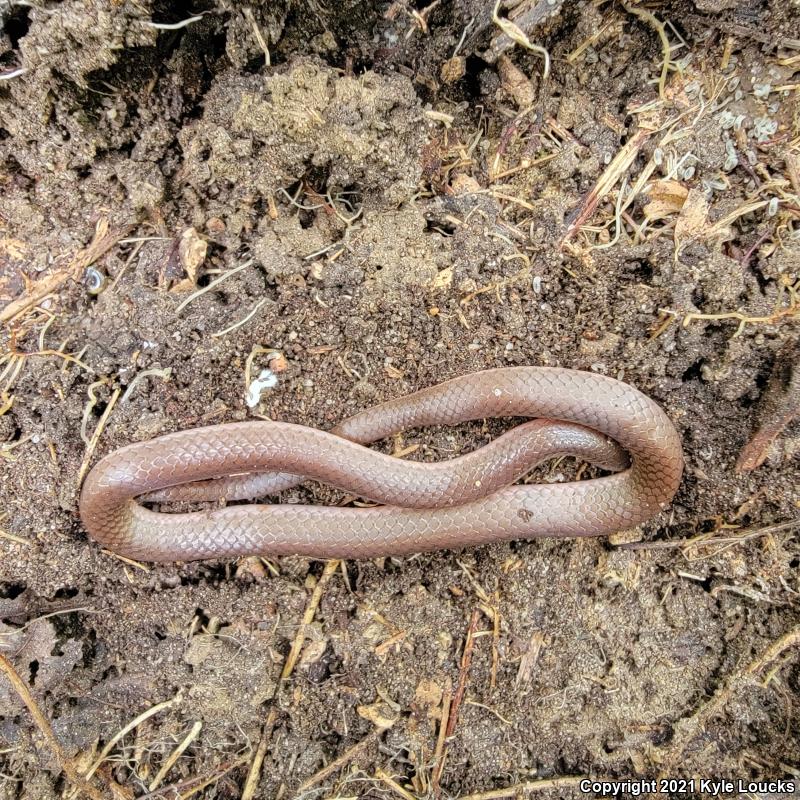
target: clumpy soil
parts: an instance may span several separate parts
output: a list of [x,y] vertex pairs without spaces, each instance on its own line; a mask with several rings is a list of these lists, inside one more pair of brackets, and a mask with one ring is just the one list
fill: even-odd
[[[66,1],[0,5],[0,301],[4,306],[0,396],[0,654],[0,799],[74,797],[77,776],[92,772],[91,789],[103,797],[456,797],[498,790],[510,797],[535,787],[545,797],[579,796],[569,777],[800,777],[797,424],[782,429],[755,471],[736,472],[737,456],[773,407],[796,363],[800,141],[798,6],[782,0],[704,0],[639,3],[527,1],[499,10],[505,33],[482,1],[251,4]],[[203,424],[268,417],[325,429],[366,406],[475,370],[510,365],[560,365],[623,378],[656,399],[675,422],[685,446],[686,474],[674,504],[640,529],[606,540],[534,541],[337,565],[296,558],[153,565],[125,562],[88,540],[76,512],[85,467],[120,445]],[[425,461],[469,452],[504,428],[475,424],[453,429],[410,431],[383,449]],[[310,484],[287,493],[282,502],[353,502],[330,488]],[[537,470],[537,480],[569,480],[586,470],[568,459]],[[249,407],[246,384],[270,366],[278,382]],[[35,722],[7,665],[13,666],[43,716]],[[303,647],[289,677],[280,677],[299,629]],[[299,628],[311,600],[320,601],[304,631]]]

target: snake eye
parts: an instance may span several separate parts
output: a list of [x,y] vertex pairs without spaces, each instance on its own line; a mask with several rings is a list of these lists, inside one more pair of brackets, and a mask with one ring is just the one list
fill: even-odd
[[90,295],[99,295],[106,287],[108,280],[106,275],[98,270],[94,267],[88,267],[85,273],[84,280],[87,291]]

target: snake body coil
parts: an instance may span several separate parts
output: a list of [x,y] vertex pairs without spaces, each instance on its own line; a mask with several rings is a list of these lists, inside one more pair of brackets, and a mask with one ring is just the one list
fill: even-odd
[[[480,371],[370,408],[344,421],[330,433],[281,422],[242,422],[183,431],[122,448],[102,459],[91,471],[81,492],[80,513],[87,531],[102,545],[128,557],[150,561],[187,560],[257,554],[358,558],[472,546],[495,541],[546,536],[588,536],[605,534],[638,525],[665,507],[678,489],[683,461],[679,436],[658,405],[634,388],[605,376],[559,368],[519,367]],[[364,445],[411,427],[456,423],[490,417],[536,417],[471,454],[436,464],[408,462],[367,449]],[[383,504],[370,508],[246,504],[189,513],[158,513],[135,501],[246,499],[280,491],[310,478]],[[617,473],[588,481],[553,484],[510,485],[543,459],[562,454],[575,455]]]

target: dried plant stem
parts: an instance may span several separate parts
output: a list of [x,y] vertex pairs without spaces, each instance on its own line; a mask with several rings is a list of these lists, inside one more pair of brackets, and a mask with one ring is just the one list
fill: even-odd
[[6,657],[0,654],[0,668],[6,675],[13,688],[30,712],[37,727],[42,734],[63,772],[78,791],[87,795],[94,800],[103,800],[103,794],[88,782],[87,778],[80,775],[72,762],[66,755],[57,739],[49,722],[44,715],[33,697],[28,687],[16,671],[14,667]]

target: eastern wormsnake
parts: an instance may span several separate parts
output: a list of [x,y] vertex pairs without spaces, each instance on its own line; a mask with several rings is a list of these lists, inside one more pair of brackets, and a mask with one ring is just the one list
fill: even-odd
[[[680,439],[672,423],[657,404],[629,385],[605,376],[560,368],[519,367],[488,370],[460,377],[360,412],[328,433],[290,423],[259,421],[225,424],[174,433],[121,448],[102,459],[91,471],[81,493],[80,512],[86,530],[103,546],[125,556],[149,562],[240,556],[299,554],[317,557],[360,558],[464,547],[509,539],[603,535],[638,525],[666,507],[680,483],[683,461]],[[412,427],[456,423],[490,417],[535,417],[473,453],[440,463],[409,462],[371,450],[363,445]],[[384,505],[371,508],[244,504],[187,513],[158,513],[136,502],[136,498],[149,502],[250,499],[285,489],[312,478]],[[510,485],[543,459],[564,454],[576,455],[616,474],[584,481],[550,484]]]

